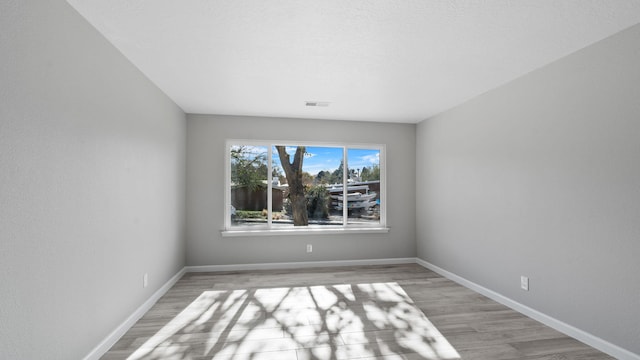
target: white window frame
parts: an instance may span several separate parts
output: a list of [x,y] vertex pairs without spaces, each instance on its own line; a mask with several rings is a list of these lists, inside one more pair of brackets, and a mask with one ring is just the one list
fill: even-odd
[[[225,146],[225,178],[224,227],[221,231],[223,236],[259,236],[282,235],[321,234],[366,233],[385,233],[389,231],[386,222],[387,199],[386,154],[386,145],[382,144],[346,143],[320,142],[290,141],[278,140],[274,141],[241,139],[227,139]],[[348,149],[365,149],[378,150],[380,154],[379,164],[380,170],[380,219],[378,223],[366,224],[349,224],[347,206],[343,207],[343,225],[311,225],[299,227],[272,228],[272,167],[273,147],[276,145],[315,147],[326,147],[343,148],[343,194],[346,200],[348,172]],[[263,226],[231,226],[231,147],[236,145],[262,146],[267,147],[268,156],[267,199],[268,206],[267,223]]]

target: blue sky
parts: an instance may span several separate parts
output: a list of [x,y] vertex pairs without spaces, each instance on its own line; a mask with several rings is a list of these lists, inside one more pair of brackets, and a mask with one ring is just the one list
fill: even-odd
[[[306,151],[307,153],[303,162],[303,170],[315,176],[320,171],[324,170],[333,171],[337,169],[343,157],[342,153],[344,149],[340,148],[307,146]],[[349,168],[358,169],[365,167],[370,167],[374,165],[379,165],[379,150],[357,149],[348,149],[348,154]],[[295,153],[295,147],[287,147],[287,152],[292,155]],[[274,148],[274,161],[278,164],[280,163],[277,154]]]

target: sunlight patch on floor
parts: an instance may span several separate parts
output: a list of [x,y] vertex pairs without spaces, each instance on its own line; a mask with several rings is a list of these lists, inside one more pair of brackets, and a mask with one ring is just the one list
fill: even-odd
[[205,291],[153,336],[145,341],[128,359],[153,359],[180,358],[185,355],[206,357],[212,359],[347,359],[362,358],[459,359],[459,354],[416,305],[397,282],[383,283],[347,284],[267,288],[244,290],[219,290]]

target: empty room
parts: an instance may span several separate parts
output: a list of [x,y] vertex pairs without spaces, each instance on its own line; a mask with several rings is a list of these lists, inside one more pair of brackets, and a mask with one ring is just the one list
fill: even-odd
[[640,360],[640,8],[639,0],[488,0],[329,1],[185,0],[4,0],[0,2],[0,359],[189,359],[314,360],[335,359]]

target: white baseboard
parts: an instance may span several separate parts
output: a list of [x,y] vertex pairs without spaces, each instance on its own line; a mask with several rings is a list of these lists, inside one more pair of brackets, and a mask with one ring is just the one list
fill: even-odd
[[502,295],[430,263],[416,257],[416,263],[466,287],[490,298],[546,325],[552,328],[578,340],[609,355],[622,360],[640,360],[640,355],[631,352],[591,334],[570,325],[513,300]]
[[88,355],[84,357],[84,360],[97,360],[101,357],[153,306],[186,272],[184,267],[160,288],[146,301],[139,307],[121,324],[96,346]]
[[255,270],[295,269],[305,268],[326,267],[354,266],[371,265],[383,265],[416,263],[416,258],[389,258],[387,259],[373,259],[353,260],[331,261],[288,262],[284,263],[263,263],[245,264],[223,265],[189,266],[185,268],[187,272],[211,272],[232,271]]

